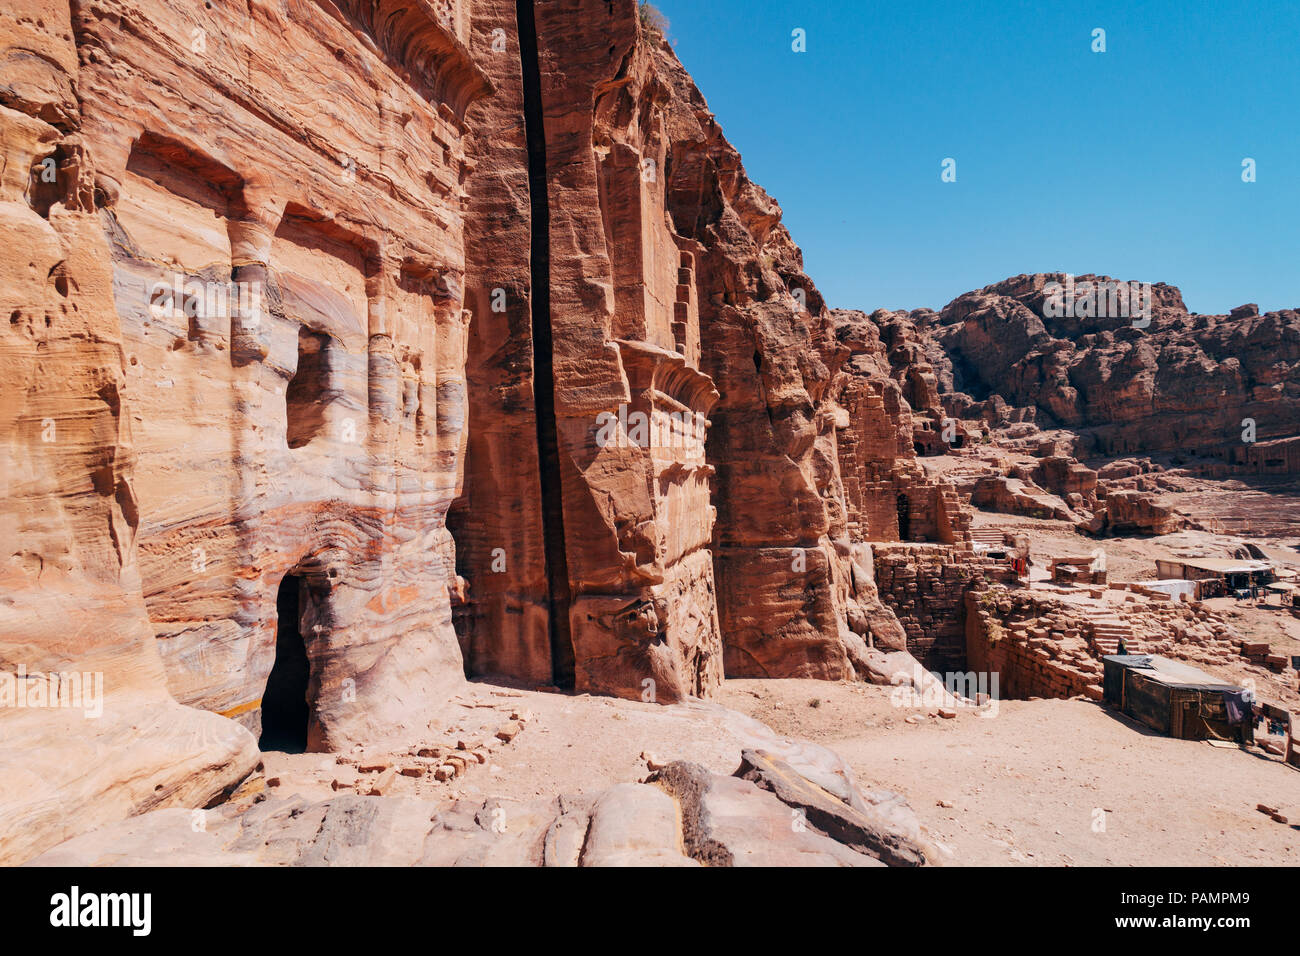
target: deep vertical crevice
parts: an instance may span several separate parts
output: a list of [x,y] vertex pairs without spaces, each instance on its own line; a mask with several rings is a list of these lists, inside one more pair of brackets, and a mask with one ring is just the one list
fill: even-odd
[[541,492],[545,559],[549,593],[549,629],[553,677],[556,686],[571,687],[574,683],[575,662],[569,623],[570,592],[563,515],[563,496],[554,390],[553,350],[550,302],[550,251],[547,161],[536,25],[533,0],[516,0],[522,78],[526,140],[528,152],[531,225],[530,271],[532,302],[533,381]]

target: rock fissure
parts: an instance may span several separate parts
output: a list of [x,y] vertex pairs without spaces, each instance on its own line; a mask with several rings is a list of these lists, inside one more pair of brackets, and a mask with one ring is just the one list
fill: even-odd
[[554,346],[551,319],[550,213],[548,191],[546,136],[535,17],[533,0],[517,0],[521,73],[528,162],[529,203],[531,216],[530,276],[533,371],[533,393],[536,405],[536,428],[542,508],[552,679],[558,687],[574,686],[574,654],[569,622],[570,590],[565,529],[563,480],[555,404]]

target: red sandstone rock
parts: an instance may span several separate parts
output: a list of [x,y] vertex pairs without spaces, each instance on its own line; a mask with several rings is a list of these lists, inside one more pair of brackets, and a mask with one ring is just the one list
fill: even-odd
[[[1019,275],[959,297],[944,308],[932,332],[947,367],[938,378],[952,381],[952,391],[981,398],[995,393],[1013,405],[1036,406],[1043,426],[1058,424],[1077,430],[1095,454],[1120,455],[1139,450],[1219,457],[1249,471],[1295,471],[1300,459],[1264,454],[1243,440],[1244,419],[1255,422],[1255,443],[1294,438],[1300,419],[1300,396],[1291,385],[1300,378],[1300,313],[1290,309],[1259,316],[1257,306],[1241,306],[1227,316],[1189,314],[1176,287],[1153,283],[1150,324],[1114,309],[1101,316],[1050,316],[1047,299],[1047,283],[1067,281],[1063,274]],[[1106,276],[1077,276],[1073,281],[1080,296],[1086,283],[1116,283]]]
[[1086,530],[1093,534],[1103,531],[1120,534],[1140,533],[1158,535],[1171,533],[1190,526],[1191,522],[1172,508],[1159,503],[1150,495],[1135,491],[1116,491],[1109,494],[1102,509],[1095,513],[1092,520],[1086,524]]
[[[288,21],[275,6],[70,5],[52,0],[24,0],[0,14],[6,89],[0,120],[4,167],[0,211],[8,246],[0,276],[9,321],[0,330],[3,384],[0,426],[11,453],[0,515],[5,534],[0,590],[10,599],[0,620],[0,657],[6,668],[89,670],[104,677],[103,719],[70,733],[63,712],[0,712],[6,740],[71,739],[44,769],[28,760],[0,769],[4,859],[20,858],[68,832],[156,806],[203,804],[247,775],[256,762],[255,737],[218,713],[257,731],[278,628],[303,632],[310,669],[308,746],[325,749],[418,727],[421,711],[458,684],[461,667],[447,599],[454,546],[442,518],[454,497],[465,432],[461,131],[467,104],[492,90],[467,48],[464,9],[442,22],[425,7],[387,10],[348,2],[344,21],[311,4]],[[277,591],[283,582],[298,604],[297,621],[277,621]],[[87,776],[72,751],[80,746],[113,755]]]
[[[751,182],[670,47],[640,29],[630,0],[601,7],[537,7],[538,113],[527,117],[539,155],[530,163],[517,120],[527,77],[496,60],[486,66],[498,93],[470,110],[471,204],[484,218],[467,226],[467,270],[482,317],[469,341],[470,437],[464,494],[448,519],[462,546],[458,568],[469,584],[456,621],[470,668],[664,702],[710,693],[725,669],[736,675],[851,677],[851,654],[868,641],[901,648],[905,634],[874,592],[868,542],[910,537],[957,542],[965,532],[959,504],[909,465],[914,446],[911,414],[872,321],[826,310],[770,198]],[[530,176],[547,184],[547,230],[537,231],[541,207],[523,208],[517,199]],[[530,237],[548,243],[543,297],[522,251]],[[489,2],[483,23],[504,23],[511,54],[521,37],[505,2]],[[654,427],[647,442],[634,435],[633,415],[644,415]],[[601,421],[617,421],[612,443],[599,441]],[[514,456],[513,449],[535,433],[541,442]],[[491,296],[504,289],[502,311],[492,311]]]

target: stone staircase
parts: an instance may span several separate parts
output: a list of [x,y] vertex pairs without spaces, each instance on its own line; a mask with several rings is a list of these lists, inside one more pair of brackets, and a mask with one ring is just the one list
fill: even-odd
[[1102,617],[1089,621],[1089,643],[1099,656],[1115,655],[1119,653],[1118,644],[1123,639],[1127,653],[1132,654],[1144,653],[1143,647],[1134,637],[1131,626],[1118,618],[1110,617]]
[[996,548],[1000,549],[1005,547],[1005,534],[1001,529],[993,528],[977,528],[970,531],[972,543],[981,550]]

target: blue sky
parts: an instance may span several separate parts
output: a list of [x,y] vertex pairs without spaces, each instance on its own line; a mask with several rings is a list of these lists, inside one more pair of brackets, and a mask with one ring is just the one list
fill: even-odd
[[[939,308],[964,292],[1021,272],[1064,271],[1178,285],[1190,310],[1219,314],[1248,301],[1272,310],[1300,305],[1300,3],[1149,0],[1145,2],[850,2],[845,0],[655,0],[670,22],[668,34],[754,179],[778,200],[810,274],[831,305],[840,307]],[[941,183],[941,161],[956,159],[957,182]],[[807,53],[792,52],[792,29],[806,30]],[[1106,53],[1092,52],[1094,27],[1106,30]],[[1256,161],[1256,182],[1242,183],[1242,160]]]

